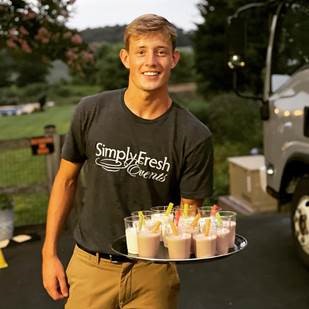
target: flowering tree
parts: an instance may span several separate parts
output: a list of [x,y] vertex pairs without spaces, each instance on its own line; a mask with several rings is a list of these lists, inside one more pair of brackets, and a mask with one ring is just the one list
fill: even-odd
[[0,49],[4,48],[13,53],[19,53],[34,54],[42,60],[47,63],[51,60],[60,59],[64,61],[75,71],[82,73],[85,67],[93,63],[93,54],[92,52],[76,30],[68,29],[65,24],[69,17],[72,11],[72,6],[75,0],[0,0]]

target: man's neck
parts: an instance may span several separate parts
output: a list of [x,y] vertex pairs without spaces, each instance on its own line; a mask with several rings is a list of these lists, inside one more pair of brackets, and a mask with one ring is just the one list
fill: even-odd
[[155,119],[159,117],[163,114],[171,107],[172,101],[168,94],[167,89],[159,89],[155,91],[144,91],[140,90],[136,91],[136,90],[129,87],[125,92],[124,97],[124,101],[127,107],[136,115],[141,118],[150,120]]

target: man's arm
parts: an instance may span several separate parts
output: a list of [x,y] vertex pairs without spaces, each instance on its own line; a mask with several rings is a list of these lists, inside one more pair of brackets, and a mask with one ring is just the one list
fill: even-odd
[[46,227],[46,235],[42,250],[42,270],[43,284],[48,293],[54,300],[58,300],[68,296],[68,287],[65,272],[63,266],[58,257],[57,252],[57,245],[59,236],[65,221],[70,211],[74,196],[79,172],[81,167],[81,163],[75,163],[62,159],[60,163],[60,168],[55,178],[49,202]]

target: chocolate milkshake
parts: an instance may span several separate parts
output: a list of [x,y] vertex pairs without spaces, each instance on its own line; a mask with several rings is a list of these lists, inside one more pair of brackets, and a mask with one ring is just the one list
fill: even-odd
[[217,255],[227,254],[229,249],[230,241],[230,232],[229,228],[223,227],[217,229],[216,249]]
[[197,258],[201,258],[215,256],[216,254],[216,243],[217,237],[218,236],[214,235],[205,236],[205,234],[201,233],[194,235],[195,245],[195,254]]
[[235,221],[231,221],[229,224],[229,248],[234,248],[235,243],[236,227],[236,223]]
[[159,249],[160,243],[160,237],[161,233],[159,232],[155,233],[147,230],[142,230],[137,233],[138,248],[138,252],[139,256],[148,258],[152,258],[156,257],[157,254]]
[[190,257],[191,250],[191,234],[187,233],[181,233],[178,235],[171,234],[166,236],[168,247],[169,258],[172,259],[186,259]]

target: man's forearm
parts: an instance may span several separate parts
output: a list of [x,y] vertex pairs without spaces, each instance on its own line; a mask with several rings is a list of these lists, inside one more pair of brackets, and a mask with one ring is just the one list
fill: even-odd
[[42,254],[51,256],[57,254],[57,244],[59,236],[65,221],[70,211],[73,201],[77,182],[77,178],[73,179],[65,179],[59,174],[57,174],[52,190],[48,208],[46,227],[46,233],[45,240],[42,251]]

